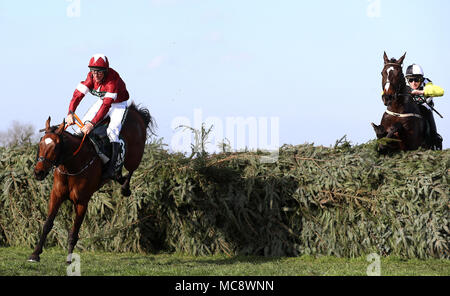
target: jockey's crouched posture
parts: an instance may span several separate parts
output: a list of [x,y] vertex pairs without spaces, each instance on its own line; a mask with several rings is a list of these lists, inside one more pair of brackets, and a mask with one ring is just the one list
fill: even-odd
[[107,130],[107,134],[112,146],[112,154],[107,169],[103,174],[103,178],[114,178],[114,168],[120,148],[119,137],[123,117],[127,107],[127,102],[129,95],[124,82],[116,71],[109,67],[108,58],[102,54],[95,54],[90,60],[88,66],[90,70],[85,81],[79,83],[74,93],[69,106],[69,111],[66,120],[66,124],[71,125],[75,123],[73,114],[86,93],[90,92],[93,95],[99,98],[90,108],[82,120],[85,126],[80,130],[87,135],[93,130],[94,126],[107,116],[110,115],[110,122]]
[[439,97],[444,95],[444,91],[441,87],[434,85],[430,79],[424,77],[424,73],[422,67],[416,64],[412,64],[407,68],[405,77],[407,84],[410,88],[411,95],[413,96],[413,100],[419,105],[422,114],[426,119],[429,123],[430,129],[430,136],[432,141],[432,145],[436,147],[436,149],[442,149],[442,137],[438,134],[432,110],[429,106],[434,107],[433,97]]

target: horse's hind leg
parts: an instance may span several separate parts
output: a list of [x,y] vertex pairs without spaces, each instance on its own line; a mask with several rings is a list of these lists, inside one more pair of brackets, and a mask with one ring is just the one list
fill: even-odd
[[73,227],[69,235],[68,242],[68,253],[69,255],[67,259],[67,263],[70,264],[72,260],[71,261],[71,256],[73,252],[73,250],[76,244],[77,244],[79,231],[85,215],[87,208],[87,204],[76,204],[74,205],[76,216],[74,222]]
[[122,185],[121,189],[121,193],[122,195],[127,197],[131,195],[130,185],[130,181],[133,173],[135,171],[130,171],[126,177],[123,177],[124,181],[125,182],[121,183]]

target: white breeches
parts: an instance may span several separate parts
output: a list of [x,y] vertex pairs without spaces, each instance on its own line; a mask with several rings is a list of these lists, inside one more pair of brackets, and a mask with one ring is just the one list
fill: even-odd
[[[110,108],[108,112],[105,116],[110,116],[110,122],[107,129],[107,135],[111,142],[119,142],[119,135],[121,130],[122,124],[122,120],[128,104],[128,101],[124,101],[117,103],[112,103]],[[103,100],[99,99],[90,108],[85,115],[82,120],[83,123],[87,121],[87,120],[91,121],[95,116],[103,103]]]

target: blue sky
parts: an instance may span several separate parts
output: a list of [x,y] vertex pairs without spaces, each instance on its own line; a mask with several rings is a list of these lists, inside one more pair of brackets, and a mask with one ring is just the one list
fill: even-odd
[[[111,67],[117,70],[125,81],[132,100],[149,108],[159,125],[158,134],[169,145],[175,133],[171,126],[176,118],[183,117],[194,121],[194,109],[200,109],[204,118],[213,117],[224,120],[228,117],[279,117],[279,145],[311,143],[328,146],[344,135],[354,144],[360,144],[376,138],[370,122],[378,124],[385,109],[380,97],[383,51],[396,58],[407,52],[404,66],[414,63],[421,64],[427,76],[448,92],[450,88],[449,69],[450,36],[445,32],[450,26],[449,15],[450,1],[379,0],[318,1],[218,0],[155,0],[139,1],[75,0],[25,1],[0,0],[0,7],[0,78],[2,89],[0,130],[6,130],[13,120],[33,124],[37,129],[42,128],[49,114],[55,124],[60,123],[67,113],[68,105],[77,84],[86,77],[89,58],[96,52],[108,55]],[[444,148],[450,148],[450,101],[447,95],[435,99],[435,106],[445,118],[435,117],[439,132],[444,138]],[[96,99],[88,94],[76,112],[81,116]]]

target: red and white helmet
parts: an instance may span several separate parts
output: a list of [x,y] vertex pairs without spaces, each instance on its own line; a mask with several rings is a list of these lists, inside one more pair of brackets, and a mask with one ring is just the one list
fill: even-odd
[[103,68],[109,69],[109,65],[108,58],[103,54],[94,54],[90,59],[88,67]]

